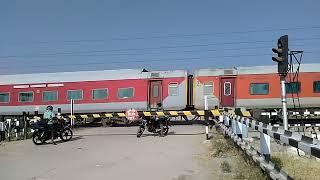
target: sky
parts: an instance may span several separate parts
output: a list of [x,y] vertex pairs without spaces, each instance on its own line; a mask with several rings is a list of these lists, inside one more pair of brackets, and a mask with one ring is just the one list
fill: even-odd
[[11,0],[0,2],[0,74],[41,73],[49,72],[124,69],[170,70],[183,69],[192,70],[204,68],[229,68],[243,66],[272,65],[276,63],[271,60],[273,54],[271,49],[276,46],[277,39],[284,34],[289,35],[289,50],[304,50],[302,63],[320,63],[320,57],[320,1],[276,0],[261,1],[253,0],[232,1],[228,0],[219,1],[207,0],[196,1],[182,0],[104,0],[67,0],[35,0],[21,1]]

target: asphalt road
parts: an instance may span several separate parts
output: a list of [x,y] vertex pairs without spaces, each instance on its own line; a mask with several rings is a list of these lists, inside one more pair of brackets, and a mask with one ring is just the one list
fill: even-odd
[[208,142],[205,141],[204,126],[191,125],[193,126],[172,126],[168,136],[162,138],[148,133],[140,138],[136,138],[136,134],[137,127],[123,127],[91,128],[74,131],[75,137],[71,142],[59,143],[56,146],[49,144],[38,146],[34,145],[31,140],[11,142],[0,145],[0,180],[56,180],[71,179],[84,180],[88,179],[93,180],[101,179],[120,180],[191,180],[195,179],[200,180],[209,179],[209,170],[202,165],[200,156],[208,152]]

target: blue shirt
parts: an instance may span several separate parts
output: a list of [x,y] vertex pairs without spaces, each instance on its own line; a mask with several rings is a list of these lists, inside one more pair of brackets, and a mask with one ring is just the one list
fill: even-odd
[[43,119],[47,119],[48,120],[48,124],[53,124],[53,123],[52,119],[56,116],[55,115],[52,111],[46,110],[43,116]]

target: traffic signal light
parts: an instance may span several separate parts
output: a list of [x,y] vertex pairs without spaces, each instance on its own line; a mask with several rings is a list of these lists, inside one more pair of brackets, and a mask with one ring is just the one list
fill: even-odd
[[272,48],[272,51],[275,53],[277,53],[277,57],[272,57],[272,60],[278,63],[278,73],[283,76],[286,76],[288,69],[288,35],[284,35],[279,38],[277,44],[277,48]]

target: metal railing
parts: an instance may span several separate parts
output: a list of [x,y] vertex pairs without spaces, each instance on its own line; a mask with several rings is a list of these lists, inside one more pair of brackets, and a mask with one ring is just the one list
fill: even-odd
[[283,128],[270,125],[252,119],[231,114],[224,112],[223,115],[223,124],[231,127],[231,129],[234,133],[243,137],[248,137],[248,128],[252,128],[260,132],[261,139],[260,142],[260,148],[262,153],[266,155],[270,155],[270,137],[271,137],[283,143],[304,151],[307,154],[309,154],[315,157],[320,158],[320,141],[317,139],[308,136],[302,135],[297,132],[293,132],[288,130],[284,130]]
[[243,151],[245,153],[252,158],[253,161],[261,167],[261,169],[268,173],[271,179],[280,180],[289,180],[293,179],[293,178],[289,176],[286,172],[276,167],[276,166],[269,158],[262,155],[252,147],[249,143],[245,141],[240,137],[236,134],[229,128],[223,124],[220,124],[221,129],[223,130],[226,135],[230,136],[230,137]]
[[[282,127],[278,127],[263,123],[258,121],[251,118],[245,117],[240,116],[226,112],[222,112],[221,116],[219,116],[219,121],[216,121],[224,132],[228,136],[248,155],[266,172],[268,173],[271,179],[293,179],[284,171],[275,166],[271,159],[271,143],[270,139],[272,138],[283,144],[289,145],[302,151],[310,155],[315,157],[320,158],[320,142],[318,139],[303,135],[297,132],[293,132],[288,130],[284,130]],[[254,149],[245,139],[249,137],[248,134],[250,128],[260,132],[260,152]]]

